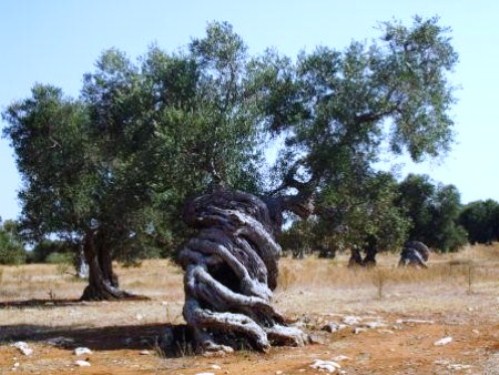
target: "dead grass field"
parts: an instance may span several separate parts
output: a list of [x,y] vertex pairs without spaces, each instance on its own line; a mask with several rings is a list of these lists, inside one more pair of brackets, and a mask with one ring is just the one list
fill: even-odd
[[[274,348],[267,354],[240,352],[220,358],[189,356],[178,358],[163,358],[155,349],[155,340],[166,323],[180,324],[183,301],[182,271],[170,262],[163,260],[147,261],[139,268],[116,267],[123,289],[150,297],[148,301],[81,303],[77,301],[86,283],[73,278],[64,266],[34,265],[0,268],[0,373],[45,374],[196,374],[205,372],[219,374],[314,374],[320,372],[310,367],[315,359],[330,360],[340,355],[347,356],[337,373],[360,374],[499,374],[499,245],[470,247],[457,254],[441,255],[432,254],[428,270],[397,269],[397,255],[380,254],[378,268],[370,270],[352,270],[345,267],[349,256],[343,255],[331,261],[309,258],[303,260],[281,259],[279,287],[275,294],[275,306],[286,315],[296,320],[318,342],[302,348]],[[336,332],[330,333],[320,330],[326,323],[342,323],[348,315],[357,317],[361,321]],[[25,356],[9,344],[20,340],[26,341],[33,350],[33,355]],[[80,358],[73,355],[73,349],[80,346],[89,347],[94,352]],[[64,345],[54,346],[47,342],[57,336],[74,340]],[[436,347],[433,343],[444,337],[453,337],[452,343]],[[76,367],[76,359],[88,359],[92,367]]]

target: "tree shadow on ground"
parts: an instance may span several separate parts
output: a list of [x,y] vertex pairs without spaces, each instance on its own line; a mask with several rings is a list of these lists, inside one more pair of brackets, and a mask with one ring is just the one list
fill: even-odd
[[52,308],[56,307],[76,305],[80,306],[84,306],[86,304],[78,299],[28,299],[30,300],[12,301],[4,301],[0,302],[0,309],[11,308],[28,308],[26,307],[34,308]]
[[[78,307],[82,306],[86,306],[99,301],[83,301],[79,299],[28,299],[30,300],[12,301],[4,301],[0,302],[0,309],[11,308],[24,308],[28,307],[33,308],[46,308],[48,309],[56,307],[73,306],[77,305]],[[119,300],[107,301],[110,302],[142,301],[152,300],[149,297],[140,295],[131,295]]]
[[61,348],[72,349],[78,347],[87,347],[94,351],[103,350],[119,350],[126,349],[149,350],[155,348],[158,339],[165,330],[166,324],[162,323],[155,324],[130,325],[120,326],[110,326],[89,328],[70,326],[53,327],[49,326],[24,324],[5,326],[0,326],[0,345],[9,344],[16,341],[25,341],[43,343],[50,345],[51,340],[58,338],[56,346]]

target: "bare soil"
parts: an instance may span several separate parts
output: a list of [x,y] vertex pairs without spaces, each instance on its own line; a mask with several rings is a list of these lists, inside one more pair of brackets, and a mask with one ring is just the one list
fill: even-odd
[[[138,268],[128,269],[117,267],[124,289],[151,297],[147,302],[141,300],[101,303],[79,303],[77,299],[85,284],[74,279],[61,266],[33,265],[0,268],[0,374],[200,374],[312,374],[325,373],[311,367],[315,360],[335,360],[342,366],[335,373],[352,374],[499,374],[499,246],[468,249],[458,254],[443,256],[432,255],[429,270],[400,270],[395,268],[397,256],[381,255],[377,270],[350,270],[346,268],[346,256],[331,261],[312,258],[299,261],[286,258],[281,260],[280,286],[275,295],[275,305],[311,335],[315,343],[302,347],[293,348],[287,347],[273,348],[266,354],[243,351],[221,357],[205,357],[188,353],[178,358],[165,358],[157,349],[156,341],[166,324],[182,324],[181,311],[183,300],[181,271],[168,261],[148,261]],[[347,322],[355,317],[359,320],[332,334],[321,329],[327,324]],[[33,349],[33,354],[27,357],[10,344],[23,340]],[[89,347],[93,353],[77,357],[74,353],[75,347]],[[61,336],[72,341],[51,346],[49,340]],[[453,341],[438,347],[434,342],[449,336]],[[74,362],[79,359],[89,361],[91,367],[79,367]],[[342,360],[338,359],[340,355],[348,357]]]

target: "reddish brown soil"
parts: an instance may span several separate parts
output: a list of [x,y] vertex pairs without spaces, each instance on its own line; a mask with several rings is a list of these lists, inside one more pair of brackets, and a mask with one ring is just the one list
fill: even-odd
[[[461,319],[454,317],[450,322],[442,315],[416,317],[385,315],[380,317],[387,327],[371,329],[355,334],[350,327],[335,333],[320,331],[319,326],[306,328],[319,343],[297,348],[273,348],[269,353],[263,354],[244,351],[221,357],[186,356],[179,358],[164,358],[157,354],[154,343],[156,336],[161,333],[162,325],[142,325],[115,327],[51,329],[34,326],[0,327],[4,340],[0,346],[0,374],[14,373],[31,374],[180,374],[186,375],[207,372],[218,374],[315,374],[320,372],[310,367],[315,359],[330,360],[341,354],[350,358],[341,362],[343,374],[499,374],[499,326],[468,317]],[[15,348],[7,344],[16,340],[25,340],[35,352],[30,356],[24,356]],[[65,347],[56,347],[48,344],[46,340],[57,336],[72,337],[75,342]],[[90,347],[94,353],[78,358],[73,353],[73,349],[78,346]],[[409,318],[432,320],[435,322],[395,324],[397,320]],[[454,341],[444,346],[435,346],[433,342],[450,335]],[[87,359],[92,367],[78,367],[73,363],[78,359]],[[454,365],[466,365],[461,370]],[[324,318],[317,317],[316,322]]]

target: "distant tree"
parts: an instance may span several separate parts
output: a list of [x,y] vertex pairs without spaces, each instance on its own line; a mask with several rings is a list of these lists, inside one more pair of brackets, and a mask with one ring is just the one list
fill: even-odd
[[499,203],[493,200],[489,199],[484,201],[477,201],[467,204],[462,210],[459,217],[459,222],[466,230],[468,234],[468,238],[471,244],[479,243],[484,244],[489,244],[499,239]]
[[65,254],[70,256],[74,256],[76,252],[75,249],[71,248],[66,241],[45,239],[36,244],[30,252],[29,250],[27,262],[32,263],[45,263],[48,257],[52,254]]
[[0,217],[0,264],[9,265],[15,265],[24,263],[26,259],[26,252],[20,239],[18,233],[18,225],[15,221],[7,220],[4,223]]
[[459,191],[452,185],[445,186],[434,184],[427,175],[416,175],[410,174],[400,184],[400,197],[397,204],[406,211],[406,215],[410,218],[411,223],[411,227],[409,231],[409,239],[413,241],[420,241],[435,249],[446,252],[449,251],[455,251],[466,243],[466,233],[463,227],[459,225],[458,220],[461,207]]
[[[386,251],[398,249],[406,238],[409,222],[403,211],[395,205],[399,193],[397,182],[391,174],[383,172],[375,172],[365,176],[355,184],[351,184],[335,189],[330,189],[325,197],[329,205],[336,207],[343,207],[342,210],[322,208],[318,202],[317,214],[308,226],[302,228],[301,233],[306,229],[309,247],[325,256],[334,256],[337,250],[352,249],[357,249],[365,254],[360,257],[359,265],[370,263],[375,263],[376,254],[381,251]],[[297,240],[290,245],[302,243]]]

